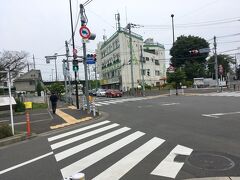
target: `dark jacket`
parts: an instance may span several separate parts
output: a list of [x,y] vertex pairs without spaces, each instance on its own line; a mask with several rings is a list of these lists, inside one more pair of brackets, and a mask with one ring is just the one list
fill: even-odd
[[57,104],[58,98],[55,94],[53,94],[50,96],[50,100],[52,104]]

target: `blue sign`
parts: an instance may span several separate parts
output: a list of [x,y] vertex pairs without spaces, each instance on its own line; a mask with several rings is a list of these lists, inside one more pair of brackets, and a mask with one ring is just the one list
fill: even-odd
[[86,60],[87,64],[95,64],[95,61],[93,57],[87,57]]

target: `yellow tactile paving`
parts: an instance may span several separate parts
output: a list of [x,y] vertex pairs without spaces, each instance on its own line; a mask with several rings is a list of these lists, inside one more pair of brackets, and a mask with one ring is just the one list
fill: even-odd
[[68,114],[67,114],[62,111],[58,109],[57,108],[56,113],[57,115],[63,119],[68,123],[76,123],[77,121],[77,119]]
[[54,129],[63,128],[63,127],[78,123],[85,121],[90,120],[93,118],[91,117],[86,117],[81,119],[77,119],[68,114],[67,114],[62,111],[58,109],[56,110],[56,114],[62,118],[67,122],[65,123],[59,124],[54,126],[50,126],[50,129]]

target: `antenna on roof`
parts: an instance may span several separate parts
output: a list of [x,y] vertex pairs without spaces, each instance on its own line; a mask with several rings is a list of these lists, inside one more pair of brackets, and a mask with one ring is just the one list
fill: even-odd
[[116,26],[116,30],[119,31],[120,31],[120,14],[118,12],[116,15],[115,13]]

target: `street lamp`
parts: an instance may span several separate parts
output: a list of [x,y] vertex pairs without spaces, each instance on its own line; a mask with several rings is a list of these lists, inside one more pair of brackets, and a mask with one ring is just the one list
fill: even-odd
[[173,45],[175,40],[174,29],[174,21],[173,17],[174,19],[174,14],[171,14],[172,22],[172,26],[173,40]]

